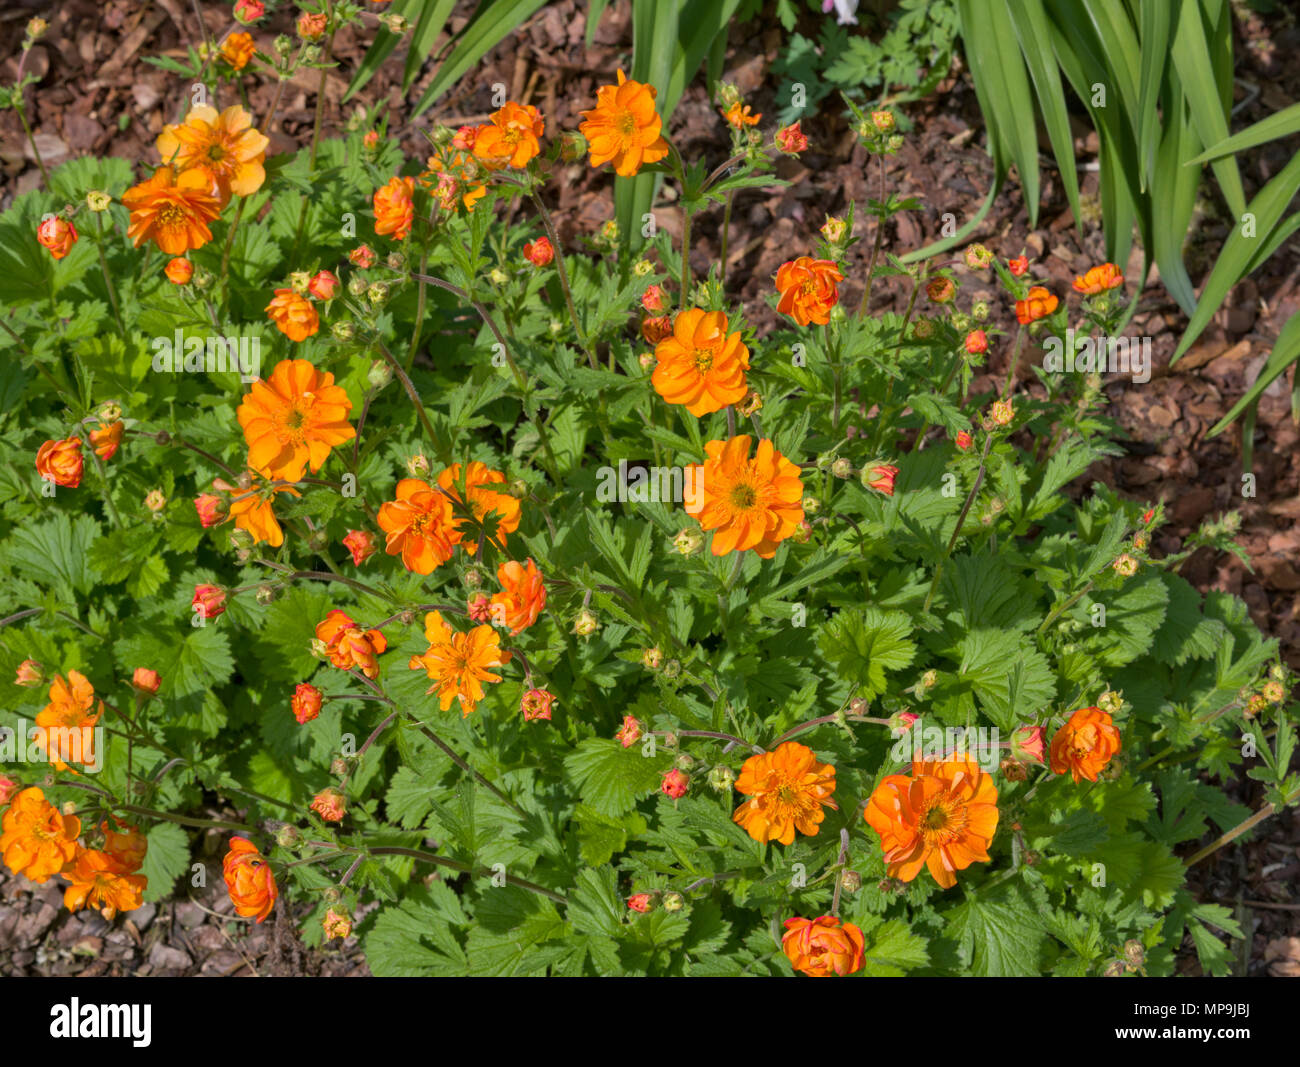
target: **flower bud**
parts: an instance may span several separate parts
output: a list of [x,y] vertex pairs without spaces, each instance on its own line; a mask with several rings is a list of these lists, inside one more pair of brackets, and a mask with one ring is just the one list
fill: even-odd
[[649,670],[657,670],[663,665],[663,653],[657,646],[652,648],[644,649],[642,653],[642,665]]
[[684,905],[684,899],[680,893],[674,892],[670,892],[664,894],[661,900],[661,907],[667,912],[676,912],[681,910]]
[[15,681],[17,685],[31,688],[43,686],[46,676],[43,666],[37,661],[27,659],[22,662],[17,669]]
[[1023,782],[1028,778],[1027,766],[1019,761],[1011,758],[1005,758],[1001,761],[1000,768],[1003,777],[1009,782]]
[[376,306],[381,305],[386,302],[389,296],[389,286],[385,283],[377,282],[370,285],[367,290],[366,295],[368,302],[372,305]]
[[406,462],[406,469],[412,476],[419,477],[430,473],[431,466],[428,457],[421,453],[417,453],[409,457]]
[[367,382],[372,388],[381,389],[385,387],[392,381],[393,373],[388,363],[382,360],[374,360],[367,373]]
[[846,479],[853,473],[852,469],[852,465],[849,459],[845,457],[838,457],[832,464],[831,471],[834,476],[841,479]]
[[86,204],[90,211],[97,213],[102,212],[108,209],[113,201],[107,193],[97,190],[90,190],[86,196]]
[[341,778],[348,774],[349,768],[347,760],[342,757],[336,757],[331,761],[330,771],[331,775]]
[[821,502],[809,493],[802,498],[801,506],[806,515],[817,515],[821,509]]
[[296,827],[289,824],[285,824],[279,828],[276,834],[276,841],[279,846],[283,848],[290,849],[295,848],[301,839],[300,833]]
[[853,870],[843,870],[840,876],[840,883],[843,890],[850,893],[855,893],[861,888],[862,880],[860,873]]
[[675,759],[674,764],[677,769],[684,771],[689,771],[694,767],[697,762],[695,758],[685,753],[681,753]]
[[681,671],[681,665],[679,660],[675,659],[668,659],[664,664],[662,671],[662,676],[670,680],[678,677]]
[[364,278],[355,275],[348,281],[348,292],[353,296],[358,298],[365,294],[368,288],[369,284]]
[[584,607],[575,618],[572,633],[584,637],[589,637],[598,631],[600,626],[599,621],[592,612]]
[[716,765],[708,773],[707,780],[710,787],[718,792],[729,793],[733,791],[735,780],[735,774],[732,769],[724,765]]
[[703,546],[704,540],[702,532],[696,528],[688,528],[682,530],[674,537],[673,542],[674,549],[680,554],[687,556],[693,555]]

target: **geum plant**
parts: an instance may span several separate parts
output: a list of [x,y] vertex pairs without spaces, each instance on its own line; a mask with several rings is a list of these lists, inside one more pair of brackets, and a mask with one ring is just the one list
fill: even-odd
[[[509,100],[483,126],[430,131],[431,156],[414,166],[376,130],[317,141],[291,159],[264,159],[268,124],[240,106],[196,106],[163,133],[141,176],[122,160],[73,160],[0,218],[5,328],[0,649],[7,670],[0,851],[10,871],[67,882],[66,905],[116,912],[205,885],[214,854],[238,915],[298,922],[310,943],[357,934],[376,974],[1168,974],[1186,932],[1209,971],[1227,971],[1236,921],[1184,889],[1185,869],[1298,797],[1288,675],[1235,597],[1199,594],[1176,572],[1195,544],[1228,545],[1233,516],[1205,528],[1182,554],[1152,559],[1149,541],[1163,514],[1098,488],[1078,505],[1061,491],[1111,446],[1096,374],[1065,368],[1016,379],[1025,337],[1060,335],[1069,309],[1017,260],[972,245],[960,259],[910,268],[880,254],[883,225],[912,201],[870,200],[874,247],[855,308],[841,300],[855,218],[828,218],[817,244],[779,268],[771,299],[784,326],[760,340],[727,294],[721,257],[701,280],[686,254],[693,220],[746,188],[772,184],[773,157],[807,148],[799,123],[767,134],[734,89],[719,91],[733,146],[728,160],[684,160],[657,117],[655,88],[619,75],[558,138],[534,106]],[[635,260],[609,225],[580,254],[561,247],[542,195],[549,172],[586,161],[621,180],[660,171],[678,188],[683,241],[645,219],[651,245]],[[982,304],[958,311],[958,279],[994,269],[1018,317],[1015,339],[1000,337]],[[1124,277],[1105,264],[1078,279],[1080,333],[1105,335]],[[1251,815],[1220,788],[1251,757],[1267,803]],[[872,154],[899,149],[891,111],[855,120]],[[1009,341],[1011,370],[997,392],[975,392],[975,367]],[[910,295],[905,314],[871,312],[872,279],[897,277]],[[285,47],[267,65],[283,80],[305,56]],[[1225,833],[1185,861],[1173,850],[1205,837],[1211,822]]]

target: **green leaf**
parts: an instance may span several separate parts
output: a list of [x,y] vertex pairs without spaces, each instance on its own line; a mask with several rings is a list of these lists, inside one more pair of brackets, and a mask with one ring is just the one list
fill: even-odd
[[1246,408],[1257,403],[1259,398],[1267,388],[1293,364],[1300,360],[1300,311],[1290,317],[1281,329],[1265,364],[1252,384],[1225,416],[1208,431],[1207,437],[1213,437],[1227,429]]
[[970,897],[947,913],[945,935],[957,941],[962,960],[972,975],[982,977],[1035,976],[1039,975],[1038,956],[1046,936],[1040,917],[1016,888],[1006,886],[990,894]]
[[911,626],[908,617],[900,612],[869,607],[842,612],[821,632],[820,643],[823,652],[837,667],[840,675],[863,686],[867,698],[884,692],[886,686],[885,673],[902,669],[912,662],[916,649],[915,642],[910,639]]
[[655,757],[643,757],[639,744],[625,750],[618,741],[607,738],[587,738],[564,761],[565,772],[587,807],[601,816],[616,817],[632,810],[640,799],[658,786],[662,776],[672,761],[666,750],[659,750]]
[[1245,149],[1300,132],[1300,102],[1283,109],[1241,131],[1214,144],[1199,155],[1187,161],[1187,166],[1208,162],[1230,155],[1235,155]]
[[148,884],[142,898],[147,902],[163,900],[171,896],[176,880],[189,869],[191,856],[188,836],[179,825],[169,822],[160,822],[147,831],[147,849],[140,873],[148,877]]

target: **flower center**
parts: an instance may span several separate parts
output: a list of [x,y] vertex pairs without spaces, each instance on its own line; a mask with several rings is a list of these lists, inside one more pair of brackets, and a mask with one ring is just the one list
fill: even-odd
[[180,206],[173,204],[168,204],[159,211],[158,218],[159,224],[165,227],[173,227],[184,226],[186,219],[186,214]]
[[636,132],[636,120],[634,115],[629,111],[624,111],[619,115],[614,124],[619,133],[625,138],[630,138]]
[[699,348],[695,348],[693,352],[694,365],[697,373],[701,375],[707,374],[712,367],[714,360],[714,353],[711,349]]
[[757,502],[757,492],[752,485],[741,483],[732,487],[729,496],[732,506],[739,510],[745,511],[753,508]]
[[221,161],[226,156],[226,151],[224,147],[219,144],[214,143],[209,146],[207,154],[209,159],[215,162]]
[[945,844],[960,836],[965,828],[967,820],[964,806],[959,798],[946,793],[935,799],[932,804],[922,815],[919,821],[920,833],[928,845]]

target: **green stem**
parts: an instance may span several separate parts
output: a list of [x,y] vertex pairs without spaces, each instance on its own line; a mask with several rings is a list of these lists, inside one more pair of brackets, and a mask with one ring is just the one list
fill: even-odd
[[985,466],[994,438],[994,433],[987,433],[977,476],[960,512],[958,519],[943,556],[936,566],[935,574],[923,606],[923,614],[927,614],[938,586],[944,565],[952,552],[969,511],[980,488],[985,474]]
[[96,218],[98,234],[96,241],[97,250],[102,273],[112,308],[114,319],[119,333],[124,341],[128,338],[122,321],[118,299],[109,269],[103,245],[104,232],[102,214],[96,212]]
[[595,356],[588,344],[588,340],[581,324],[573,299],[566,265],[559,238],[550,215],[539,195],[531,190],[528,194],[540,216],[552,247],[557,274],[580,347],[586,356],[591,369],[596,370],[600,369]]

